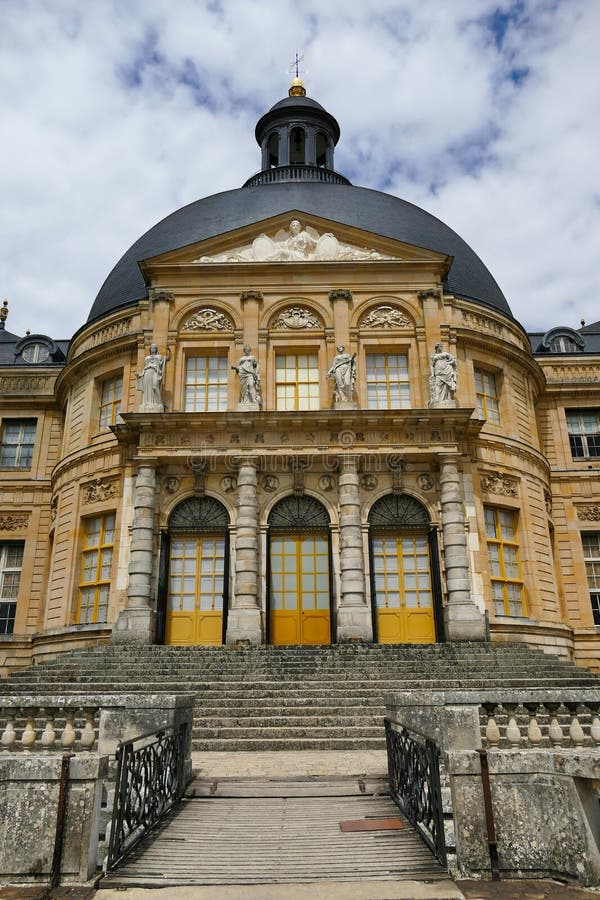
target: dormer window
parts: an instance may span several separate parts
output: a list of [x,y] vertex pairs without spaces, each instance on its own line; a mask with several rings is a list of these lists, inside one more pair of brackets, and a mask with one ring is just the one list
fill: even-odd
[[50,338],[44,335],[35,334],[37,335],[28,335],[20,340],[16,345],[15,350],[17,361],[31,365],[55,362],[64,358],[56,343]]
[[551,353],[574,353],[583,350],[585,344],[585,340],[579,332],[567,327],[557,327],[548,331],[544,336],[541,343],[540,350]]

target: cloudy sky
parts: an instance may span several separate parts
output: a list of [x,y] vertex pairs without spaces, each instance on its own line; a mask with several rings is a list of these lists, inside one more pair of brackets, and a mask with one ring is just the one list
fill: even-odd
[[260,165],[252,130],[259,115],[288,92],[287,66],[297,48],[304,50],[307,92],[338,117],[342,131],[335,164],[353,183],[394,193],[438,215],[472,245],[496,277],[518,319],[531,329],[600,320],[600,305],[593,287],[600,254],[600,71],[600,1],[589,0],[365,0],[353,11],[345,0],[27,0],[0,0],[0,295],[10,301],[9,330],[22,335],[26,329],[66,338],[85,321],[94,297],[112,266],[134,240],[169,212],[200,197],[240,186]]

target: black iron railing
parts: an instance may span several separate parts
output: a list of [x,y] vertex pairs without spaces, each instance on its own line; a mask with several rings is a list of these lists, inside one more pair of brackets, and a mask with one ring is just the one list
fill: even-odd
[[119,744],[116,752],[117,772],[107,868],[114,869],[124,857],[157,823],[181,798],[185,789],[184,763],[187,743],[187,722],[180,725],[149,733]]
[[446,866],[446,853],[444,835],[443,813],[439,769],[439,749],[435,743],[426,738],[417,739],[401,726],[393,726],[389,719],[385,719],[385,724],[390,790],[392,798],[442,864]]

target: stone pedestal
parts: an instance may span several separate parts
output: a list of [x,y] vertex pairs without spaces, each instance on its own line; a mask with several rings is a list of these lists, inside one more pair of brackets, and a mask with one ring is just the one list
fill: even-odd
[[237,411],[260,411],[260,406],[258,402],[239,402],[237,406]]
[[153,464],[141,464],[138,469],[134,494],[134,513],[131,531],[129,573],[127,606],[120,614],[113,628],[112,639],[114,643],[133,642],[147,644],[155,643],[156,612],[152,605],[151,591],[154,557],[154,522],[156,499],[156,472]]
[[258,550],[259,538],[258,525],[257,480],[256,467],[253,459],[241,462],[237,481],[238,489],[238,512],[235,551],[235,571],[234,592],[230,611],[228,615],[226,641],[230,645],[242,641],[259,646],[262,642],[261,614],[258,595],[259,573]]
[[373,637],[371,613],[366,601],[364,555],[360,511],[359,485],[356,459],[352,457],[344,457],[341,462],[341,472],[339,480],[340,515],[339,524],[340,546],[340,577],[341,593],[337,616],[337,642],[360,641],[371,641]]
[[440,454],[440,491],[442,529],[444,542],[444,556],[448,602],[444,612],[446,639],[452,641],[483,641],[486,637],[484,617],[471,597],[463,499],[458,468],[458,454]]
[[427,406],[431,409],[454,409],[459,408],[459,403],[457,399],[453,398],[448,400],[438,401],[430,401]]
[[343,411],[356,410],[359,408],[357,401],[353,401],[343,400],[344,401],[335,400],[333,405],[334,410],[341,410]]

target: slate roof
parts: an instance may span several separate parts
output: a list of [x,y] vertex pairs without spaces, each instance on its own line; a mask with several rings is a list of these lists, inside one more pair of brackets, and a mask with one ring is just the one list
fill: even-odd
[[428,212],[406,201],[378,191],[354,186],[317,183],[285,182],[238,189],[210,196],[187,205],[168,216],[139,238],[113,268],[100,290],[87,320],[92,321],[122,307],[133,305],[148,294],[138,265],[139,261],[247,226],[288,211],[310,214],[453,256],[453,260],[445,289],[497,310],[512,318],[511,310],[501,290],[486,267],[469,245],[450,228]]
[[[572,351],[571,355],[589,354],[594,355],[600,355],[600,321],[574,330],[584,338],[585,343],[582,349],[576,351]],[[548,329],[544,332],[529,332],[528,337],[530,341],[533,352],[539,356],[557,356],[570,355],[566,353],[554,353],[546,349],[542,345],[543,337],[552,329]],[[571,329],[565,326],[565,330],[570,331]]]

